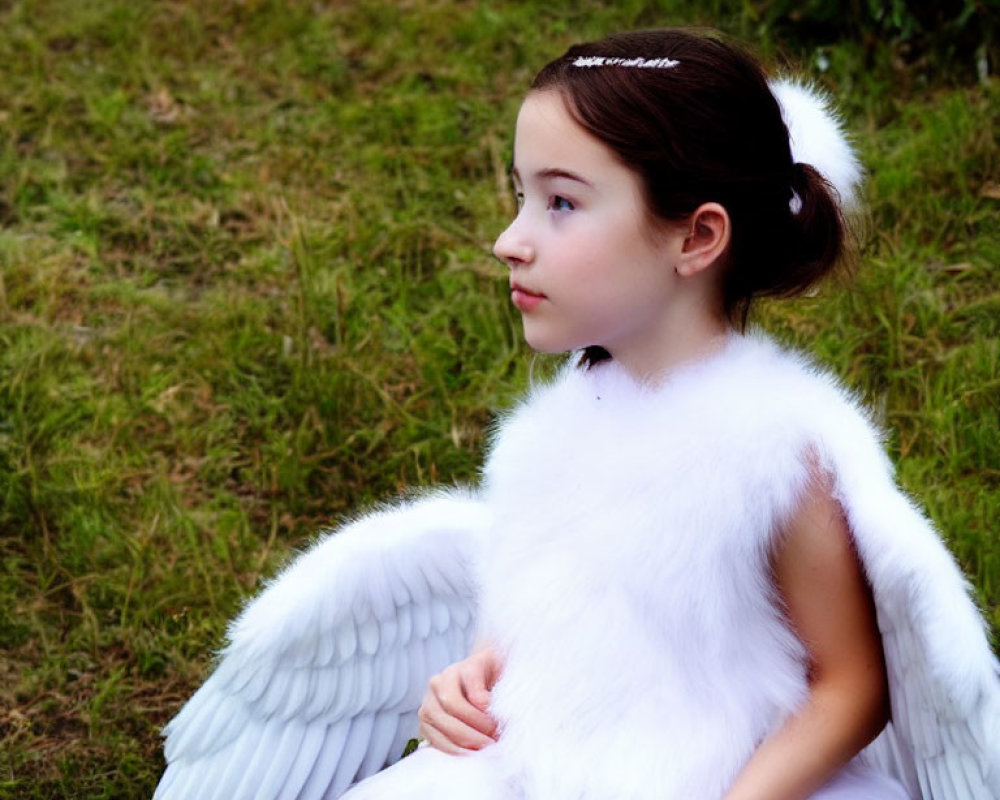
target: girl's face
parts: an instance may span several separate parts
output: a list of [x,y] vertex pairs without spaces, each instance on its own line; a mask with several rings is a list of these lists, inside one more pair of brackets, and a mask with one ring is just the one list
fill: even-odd
[[679,230],[652,231],[638,175],[620,163],[609,148],[581,128],[570,115],[559,92],[543,91],[530,93],[521,107],[516,126],[513,178],[519,206],[517,217],[495,242],[494,254],[510,266],[511,299],[522,313],[526,340],[532,348],[545,352],[559,352],[600,344],[621,362],[649,363],[652,353],[668,334],[678,278],[673,267],[685,238]]

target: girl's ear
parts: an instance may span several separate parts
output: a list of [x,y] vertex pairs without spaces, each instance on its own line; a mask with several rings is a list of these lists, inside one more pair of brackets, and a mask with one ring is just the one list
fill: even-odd
[[731,236],[731,222],[727,211],[721,204],[709,202],[701,205],[693,212],[686,226],[687,230],[675,269],[678,275],[685,277],[697,274],[714,264],[727,250]]

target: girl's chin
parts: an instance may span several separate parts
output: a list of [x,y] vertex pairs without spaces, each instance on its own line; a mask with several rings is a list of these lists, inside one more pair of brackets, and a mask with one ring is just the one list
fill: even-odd
[[590,344],[592,336],[586,336],[590,329],[578,330],[576,325],[560,324],[564,321],[557,318],[555,314],[522,314],[522,327],[525,341],[531,349],[539,353],[552,354],[566,353],[580,349]]
[[546,354],[558,354],[571,352],[575,350],[582,349],[583,345],[564,341],[547,337],[531,331],[525,325],[525,340],[528,346],[537,353]]

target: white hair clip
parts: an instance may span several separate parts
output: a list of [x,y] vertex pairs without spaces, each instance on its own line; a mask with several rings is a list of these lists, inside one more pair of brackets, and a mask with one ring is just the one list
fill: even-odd
[[596,56],[585,57],[581,56],[576,58],[573,63],[574,67],[598,67],[611,66],[647,69],[669,69],[678,66],[680,62],[666,57],[647,59],[640,57],[631,58]]
[[[783,78],[769,81],[769,86],[779,105],[788,131],[793,161],[811,165],[834,187],[845,211],[855,210],[859,203],[858,191],[863,171],[856,153],[850,144],[840,119],[827,95],[815,86]],[[791,202],[793,212],[797,212],[802,204],[796,195]]]

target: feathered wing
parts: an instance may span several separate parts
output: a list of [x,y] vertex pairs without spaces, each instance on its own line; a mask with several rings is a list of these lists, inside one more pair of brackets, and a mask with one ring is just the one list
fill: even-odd
[[467,492],[451,491],[372,513],[321,539],[314,547],[300,556],[230,624],[229,641],[216,670],[164,730],[167,766],[154,800],[244,800],[307,800],[338,797],[353,782],[398,759],[406,742],[417,733],[416,713],[430,676],[468,653],[474,631],[476,591],[472,565],[490,518],[484,504]]
[[826,455],[863,565],[872,587],[890,682],[891,722],[865,752],[865,759],[900,779],[914,800],[997,800],[1000,796],[1000,671],[987,639],[984,623],[970,596],[967,583],[931,524],[894,485],[888,461],[865,426],[851,419],[828,444]]

